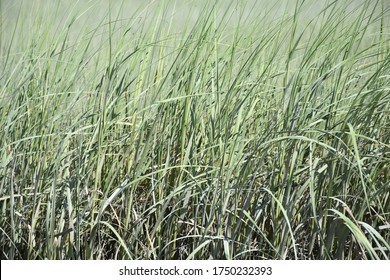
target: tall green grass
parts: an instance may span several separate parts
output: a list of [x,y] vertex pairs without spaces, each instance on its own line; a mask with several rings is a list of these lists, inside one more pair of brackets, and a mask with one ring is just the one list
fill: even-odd
[[195,1],[184,4],[180,1],[37,1],[0,1],[0,243],[2,259],[390,259],[390,253],[390,21],[388,1]]

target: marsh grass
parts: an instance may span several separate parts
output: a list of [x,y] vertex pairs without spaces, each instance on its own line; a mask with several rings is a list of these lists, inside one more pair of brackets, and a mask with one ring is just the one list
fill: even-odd
[[135,1],[100,1],[72,4],[56,1],[1,1],[0,70],[0,216],[1,259],[388,259],[390,255],[390,185],[389,181],[390,135],[390,75],[389,6],[387,1],[328,1],[320,6],[316,1],[276,1],[273,5],[257,1],[223,1],[197,2],[151,1],[146,4]]

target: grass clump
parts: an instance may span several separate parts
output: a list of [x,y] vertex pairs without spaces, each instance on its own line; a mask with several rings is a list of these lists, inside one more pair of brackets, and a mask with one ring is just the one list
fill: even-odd
[[388,259],[390,255],[390,182],[389,178],[390,138],[390,67],[389,6],[387,1],[282,1],[248,1],[196,1],[185,4],[178,1],[99,1],[73,4],[57,1],[1,1],[0,40],[0,243],[2,259]]

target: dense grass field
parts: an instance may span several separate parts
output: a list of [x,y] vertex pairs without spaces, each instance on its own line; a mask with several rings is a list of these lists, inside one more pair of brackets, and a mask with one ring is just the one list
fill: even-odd
[[390,259],[390,1],[384,0],[314,1],[310,0],[242,1],[119,1],[0,0],[0,243],[1,259]]

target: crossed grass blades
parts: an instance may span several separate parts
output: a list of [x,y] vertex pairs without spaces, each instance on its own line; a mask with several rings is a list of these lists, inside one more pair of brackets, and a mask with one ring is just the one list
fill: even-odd
[[389,181],[390,137],[390,28],[389,1],[180,1],[36,1],[0,1],[0,248],[2,259],[388,259],[390,255],[390,185]]

